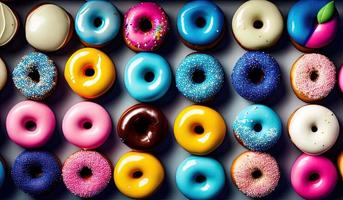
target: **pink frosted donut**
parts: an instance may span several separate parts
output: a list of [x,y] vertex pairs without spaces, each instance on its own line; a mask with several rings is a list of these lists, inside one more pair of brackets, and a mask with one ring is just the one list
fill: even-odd
[[343,64],[340,69],[338,80],[339,84],[339,87],[342,93],[343,93]]
[[275,159],[270,155],[266,153],[247,151],[238,156],[233,162],[231,168],[231,177],[234,183],[240,191],[250,197],[255,198],[260,198],[266,196],[272,192],[277,187],[280,177],[280,173],[278,165]]
[[312,156],[304,154],[298,157],[292,167],[291,174],[291,183],[295,191],[302,197],[306,199],[320,199],[325,197],[331,193],[335,187],[337,180],[337,172],[335,167],[333,163],[328,159],[324,157],[318,156]]
[[28,148],[35,148],[40,147],[46,143],[52,135],[54,131],[56,122],[55,116],[52,110],[46,105],[42,103],[31,101],[22,101],[14,106],[9,112],[6,119],[6,128],[10,139],[17,144],[23,147]]
[[110,117],[106,110],[98,104],[91,102],[82,102],[76,104],[69,109],[65,115],[63,119],[62,126],[63,133],[66,139],[71,143],[81,148],[88,149],[93,149],[98,147],[104,143],[108,137],[111,132],[112,128],[112,122]]
[[316,102],[328,96],[334,87],[336,80],[336,70],[335,66],[326,56],[319,54],[304,54],[295,61],[292,67],[290,74],[291,84],[294,92],[298,98],[306,102]]
[[142,2],[137,4],[132,7],[125,13],[124,18],[124,31],[123,29],[124,40],[128,47],[135,51],[154,51],[158,49],[162,44],[164,40],[169,29],[169,25],[168,18],[165,12],[162,7],[155,3],[151,2]]
[[75,153],[68,157],[63,166],[62,171],[62,175],[63,181],[67,188],[74,194],[80,197],[85,198],[89,198],[94,196],[98,194],[104,190],[108,184],[111,179],[112,174],[112,170],[110,162],[104,157],[100,153],[93,151],[80,151]]

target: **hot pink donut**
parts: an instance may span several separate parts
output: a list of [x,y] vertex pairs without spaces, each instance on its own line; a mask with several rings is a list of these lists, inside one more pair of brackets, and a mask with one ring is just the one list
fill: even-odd
[[28,148],[35,148],[40,147],[46,143],[52,135],[55,128],[56,119],[54,114],[52,110],[45,104],[32,101],[22,101],[14,106],[9,112],[7,116],[6,123],[6,128],[10,139],[14,142],[23,147]]
[[338,80],[340,89],[343,94],[343,64],[340,69]]
[[325,197],[332,192],[335,187],[337,180],[337,174],[336,169],[333,163],[328,159],[324,157],[320,156],[312,156],[304,154],[298,157],[292,167],[291,174],[291,182],[294,189],[299,195],[306,199],[320,199]]
[[169,29],[169,25],[168,18],[165,12],[162,7],[155,3],[151,2],[142,2],[137,4],[132,7],[125,13],[124,18],[124,39],[128,47],[135,51],[152,51],[156,50],[160,47],[164,40]]
[[98,194],[105,189],[111,179],[112,171],[111,165],[107,159],[103,157],[100,153],[93,151],[80,151],[75,153],[68,157],[63,166],[62,171],[62,175],[63,181],[67,188],[74,194],[80,197],[85,198],[89,198],[94,196]]
[[112,128],[112,123],[111,118],[105,109],[99,105],[95,103],[91,102],[82,102],[76,104],[69,109],[65,115],[63,119],[62,126],[63,133],[66,139],[71,143],[81,148],[88,149],[93,149],[98,147],[103,144],[108,137],[111,132]]

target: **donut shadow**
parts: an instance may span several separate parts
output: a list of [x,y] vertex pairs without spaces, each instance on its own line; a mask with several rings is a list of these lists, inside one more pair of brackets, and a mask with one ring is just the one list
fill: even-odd
[[8,162],[5,161],[5,170],[6,174],[5,177],[5,181],[1,188],[0,189],[0,199],[14,199],[16,196],[16,192],[17,188],[12,179],[11,172],[11,167]]
[[[119,143],[116,131],[116,125],[115,127],[113,123],[112,128],[113,127],[111,132],[107,139],[106,140],[104,144],[103,144],[99,147],[96,150],[100,152],[103,152],[110,161],[111,159],[111,154],[112,156],[115,152],[115,149],[118,148]],[[112,121],[113,122],[113,118]]]
[[229,137],[228,132],[230,132],[231,131],[227,130],[225,137],[221,145],[216,149],[207,156],[209,156],[214,158],[218,160],[222,160],[221,158],[227,157],[228,156],[227,154],[231,152],[229,150],[233,148],[234,145],[233,144],[234,141]]
[[168,132],[164,140],[160,145],[153,149],[149,151],[158,157],[163,157],[161,158],[167,157],[169,153],[173,152],[173,150],[176,146],[176,140],[175,140],[172,127],[173,127],[171,123],[168,120]]
[[56,126],[56,128],[52,136],[45,145],[36,149],[41,149],[45,151],[54,152],[58,152],[58,150],[63,149],[65,146],[67,141],[65,140],[63,132],[60,124],[57,121]]
[[[116,80],[113,86],[104,94],[98,98],[91,100],[103,106],[111,104],[112,105],[116,104],[116,100],[117,102],[119,100],[121,95],[123,91],[122,85],[121,81],[116,78]],[[117,76],[118,78],[118,75]]]
[[343,24],[341,23],[339,23],[339,28],[335,38],[329,45],[319,51],[321,53],[325,55],[328,55],[329,58],[335,58],[342,59],[341,61],[340,59],[340,64],[343,63],[343,59],[341,55],[341,53],[343,50],[343,45],[342,47],[343,42],[343,38],[341,37],[343,34]]
[[228,79],[228,78],[225,71],[224,74],[224,81],[223,86],[216,96],[212,99],[210,101],[202,103],[206,106],[213,107],[219,111],[221,108],[225,107],[229,100],[233,95],[232,91],[229,87],[229,84],[231,84]]
[[[171,189],[173,184],[172,184],[170,175],[167,173],[165,173],[165,176],[163,181],[159,189],[151,196],[145,199],[150,200],[163,199],[167,199],[170,194],[172,193],[172,189]],[[172,180],[174,180],[173,178]]]
[[266,99],[259,102],[257,103],[261,103],[271,107],[276,107],[281,104],[285,101],[285,99],[289,93],[286,88],[285,80],[283,75],[281,74],[279,87],[276,90],[272,95],[272,96]]
[[278,160],[278,159],[283,157],[287,151],[288,150],[292,148],[292,144],[290,142],[289,135],[288,137],[287,123],[285,124],[283,124],[283,129],[280,137],[276,144],[273,147],[268,150],[267,149],[267,153],[269,153],[275,158]]
[[113,180],[112,181],[112,177],[109,183],[103,191],[97,195],[91,198],[92,199],[96,200],[111,199],[116,199],[112,197],[116,195],[117,195],[121,194],[120,193],[116,187]]
[[28,195],[35,199],[40,200],[44,200],[59,199],[63,199],[67,198],[68,194],[70,193],[66,187],[65,186],[62,180],[59,181],[59,182],[52,191],[47,192],[49,193],[38,195]]
[[[158,107],[162,107],[168,105],[170,107],[174,106],[171,104],[176,103],[177,97],[180,95],[178,90],[176,86],[175,79],[173,78],[171,82],[171,84],[167,92],[161,98],[149,103],[151,104]],[[175,77],[173,73],[172,76],[173,77]]]
[[342,98],[343,98],[343,96],[339,88],[338,83],[337,83],[333,89],[327,97],[322,100],[317,102],[317,104],[321,104],[326,107],[329,107],[330,109],[335,106],[337,105],[337,99]]
[[283,31],[281,36],[275,45],[274,45],[270,48],[265,49],[261,50],[263,51],[270,54],[278,53],[282,53],[285,50],[291,47],[292,46],[289,35],[288,36],[287,23],[287,16],[283,15],[283,18],[285,23]]
[[[178,35],[176,27],[176,24],[173,18],[169,17],[170,29],[167,34],[163,44],[162,43],[161,47],[155,52],[166,58],[168,58],[173,55],[172,54],[176,52],[175,49],[180,45],[180,41]],[[168,16],[170,16],[169,14]]]

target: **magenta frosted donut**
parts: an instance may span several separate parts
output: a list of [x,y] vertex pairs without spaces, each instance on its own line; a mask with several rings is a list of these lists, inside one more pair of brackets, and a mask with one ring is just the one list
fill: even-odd
[[339,84],[339,87],[342,93],[343,93],[343,64],[340,69],[338,80]]
[[62,123],[62,127],[63,133],[66,139],[71,143],[81,148],[86,149],[93,149],[98,147],[104,143],[108,137],[111,132],[112,128],[112,123],[111,118],[106,110],[101,106],[95,103],[91,102],[80,102],[71,107],[67,112],[64,117]]
[[298,98],[306,102],[315,102],[321,100],[327,96],[328,96],[334,87],[336,82],[336,70],[335,66],[326,56],[319,54],[304,54],[295,61],[292,67],[290,74],[291,84],[294,92]]
[[248,196],[254,198],[259,198],[264,197],[271,193],[277,187],[280,177],[280,173],[278,165],[275,159],[270,155],[266,153],[247,151],[238,156],[233,162],[231,168],[231,174],[232,180],[239,190]]
[[135,51],[154,51],[158,49],[162,44],[165,39],[167,33],[169,29],[168,17],[162,7],[155,3],[151,2],[142,2],[137,4],[132,7],[125,13],[124,18],[124,26],[123,30],[124,40],[128,47]]
[[19,145],[26,148],[35,148],[43,146],[49,139],[52,135],[54,131],[56,122],[55,116],[52,110],[46,105],[42,103],[31,101],[22,101],[14,106],[9,112],[6,119],[6,127],[9,138],[14,142]]
[[306,199],[321,199],[325,197],[331,193],[336,186],[337,178],[337,172],[335,167],[333,163],[328,159],[324,157],[320,156],[312,156],[304,154],[298,157],[292,167],[291,174],[291,183],[295,191],[302,197]]
[[74,194],[80,197],[85,198],[89,198],[94,196],[98,194],[104,190],[108,184],[111,178],[112,173],[112,169],[110,164],[108,160],[99,153],[94,151],[80,151],[75,153],[68,157],[63,166],[62,171],[62,175],[63,181],[67,188]]

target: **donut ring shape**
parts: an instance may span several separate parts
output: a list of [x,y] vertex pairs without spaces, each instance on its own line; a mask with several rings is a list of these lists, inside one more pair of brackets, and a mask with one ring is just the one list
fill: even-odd
[[7,75],[8,77],[6,65],[5,64],[1,58],[0,59],[0,91],[5,87],[7,80]]
[[0,20],[2,23],[0,27],[0,34],[1,32],[0,39],[0,47],[3,46],[4,46],[10,42],[16,35],[18,31],[19,27],[19,20],[15,12],[3,2],[0,2]]

